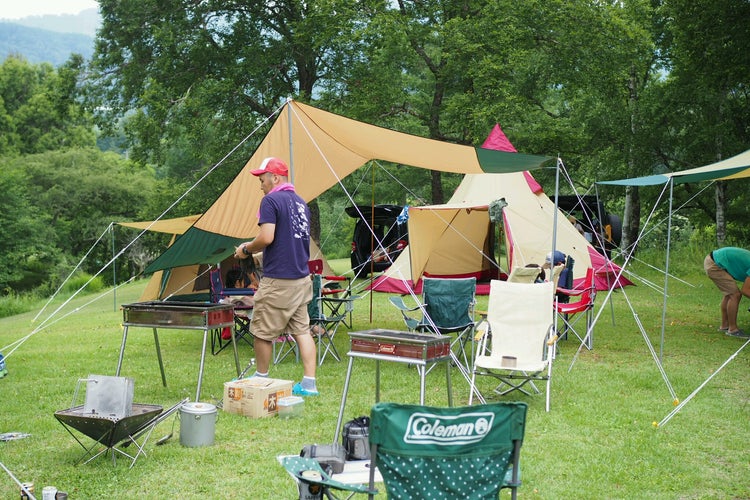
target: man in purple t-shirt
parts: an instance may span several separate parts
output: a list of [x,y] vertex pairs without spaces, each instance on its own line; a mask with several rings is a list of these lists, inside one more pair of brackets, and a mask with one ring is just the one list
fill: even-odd
[[316,347],[310,329],[307,305],[312,300],[312,283],[309,275],[310,213],[306,203],[295,191],[293,185],[288,182],[288,167],[281,159],[271,157],[264,160],[258,168],[250,172],[259,178],[261,189],[265,195],[261,201],[258,223],[261,231],[254,240],[240,244],[235,251],[235,257],[242,260],[256,252],[263,250],[263,276],[254,297],[254,308],[251,323],[257,366],[256,376],[268,376],[272,351],[272,342],[283,333],[294,335],[302,361],[304,374],[301,382],[294,385],[293,390],[294,395],[315,396],[319,394],[316,385]]
[[[750,297],[750,250],[734,247],[725,247],[711,252],[704,260],[704,268],[706,273],[724,295],[721,304],[721,325],[719,329],[732,336],[750,339],[750,335],[738,328],[737,319],[740,301],[743,295]],[[742,282],[742,286],[738,289],[737,282]]]

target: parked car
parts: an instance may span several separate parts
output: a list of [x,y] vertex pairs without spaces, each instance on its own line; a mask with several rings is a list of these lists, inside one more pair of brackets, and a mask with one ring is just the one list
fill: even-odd
[[[610,251],[620,245],[622,234],[622,221],[619,215],[608,212],[603,202],[593,195],[578,197],[574,195],[559,195],[558,200],[558,207],[565,213],[575,218],[575,222],[587,240],[605,255],[610,256]],[[600,242],[604,242],[604,248],[601,247]]]
[[[345,211],[349,216],[356,219],[351,245],[351,266],[356,276],[368,276],[371,271],[375,273],[385,271],[408,244],[407,223],[397,224],[397,218],[404,208],[398,205],[383,205],[371,206],[363,205],[346,207]],[[377,243],[378,239],[382,243],[382,247]],[[374,233],[376,239],[372,238]]]

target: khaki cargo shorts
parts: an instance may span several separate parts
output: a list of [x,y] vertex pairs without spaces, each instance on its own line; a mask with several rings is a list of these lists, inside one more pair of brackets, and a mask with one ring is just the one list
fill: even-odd
[[279,336],[285,333],[296,335],[310,334],[309,316],[307,307],[312,298],[312,284],[310,276],[298,279],[282,279],[263,277],[254,296],[254,308],[250,328],[253,336],[264,340],[273,341]]
[[715,283],[718,288],[725,296],[737,294],[739,291],[737,284],[733,277],[725,270],[716,264],[710,255],[707,255],[704,261],[704,269],[708,277]]

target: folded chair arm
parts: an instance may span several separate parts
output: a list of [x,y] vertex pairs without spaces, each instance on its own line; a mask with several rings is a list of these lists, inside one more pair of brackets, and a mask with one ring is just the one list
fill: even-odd
[[565,295],[572,296],[579,296],[581,295],[589,289],[583,288],[585,289],[568,289],[561,287],[557,287],[556,291]]
[[328,281],[334,281],[341,282],[346,281],[350,279],[345,276],[330,275],[324,275],[323,278],[324,279]]
[[418,310],[423,310],[427,304],[419,304],[413,307],[408,307],[400,296],[390,297],[389,299],[391,303],[403,312],[410,312]]
[[420,325],[420,321],[418,319],[410,317],[407,313],[420,310],[424,316],[424,311],[426,304],[418,304],[414,307],[410,308],[405,304],[400,296],[390,297],[389,299],[392,304],[399,309],[403,317],[403,319],[408,329],[412,331],[416,329]]

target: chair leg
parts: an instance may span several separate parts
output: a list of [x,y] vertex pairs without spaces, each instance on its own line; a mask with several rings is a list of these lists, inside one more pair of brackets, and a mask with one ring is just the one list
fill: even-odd
[[[299,362],[299,351],[296,342],[292,336],[287,334],[284,334],[277,338],[272,344],[272,358],[274,364],[278,364],[284,360],[288,356],[294,352],[296,362]],[[277,345],[278,347],[278,353],[277,350]]]

